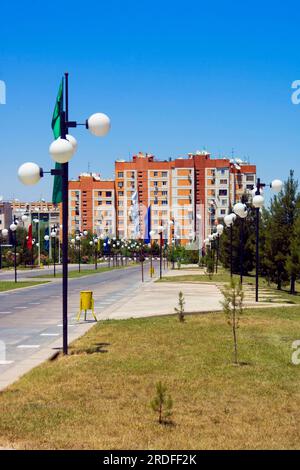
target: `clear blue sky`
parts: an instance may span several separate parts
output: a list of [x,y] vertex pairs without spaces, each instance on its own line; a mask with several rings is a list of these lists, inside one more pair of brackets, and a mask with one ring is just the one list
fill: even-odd
[[297,1],[253,1],[249,2],[185,0],[117,1],[60,1],[43,2],[35,0],[2,3],[0,7],[0,80],[5,80],[7,87],[7,105],[0,105],[0,195],[28,200],[43,197],[50,198],[53,180],[48,176],[37,186],[28,188],[21,185],[16,176],[18,166],[25,161],[37,161],[45,170],[53,166],[47,151],[52,139],[50,121],[60,78],[65,70],[70,72],[70,118],[82,121],[92,113],[98,111],[107,113],[112,119],[112,132],[104,139],[97,139],[81,128],[73,131],[80,148],[71,163],[70,176],[74,177],[88,169],[101,172],[104,177],[113,176],[114,160],[141,151],[153,153],[159,158],[182,156],[204,147],[215,156],[233,154],[257,164],[259,175],[267,182],[276,177],[285,178],[292,167],[299,178],[300,163],[300,107],[291,104],[291,83],[300,77],[300,29]]

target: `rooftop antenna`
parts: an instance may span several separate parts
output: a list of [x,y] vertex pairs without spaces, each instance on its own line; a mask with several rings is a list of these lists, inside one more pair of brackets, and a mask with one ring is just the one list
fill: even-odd
[[234,156],[235,152],[234,148],[232,148],[231,153],[232,159],[234,159]]
[[90,173],[90,162],[88,162],[88,173]]

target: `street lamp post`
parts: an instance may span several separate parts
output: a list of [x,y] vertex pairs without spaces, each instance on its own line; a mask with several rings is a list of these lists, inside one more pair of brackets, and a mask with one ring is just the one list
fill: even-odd
[[202,252],[202,240],[201,223],[202,218],[201,214],[197,214],[196,219],[197,217],[198,223],[198,266],[200,267]]
[[240,279],[241,285],[243,282],[243,273],[244,251],[244,219],[247,217],[248,213],[246,204],[242,202],[239,202],[234,205],[233,209],[235,214],[240,217],[241,221],[240,228]]
[[98,252],[97,248],[98,242],[98,238],[92,238],[94,239],[89,242],[89,243],[91,247],[94,247],[94,256],[95,270],[97,270],[97,264]]
[[233,273],[233,224],[236,218],[236,214],[234,213],[233,213],[226,215],[224,218],[224,222],[227,227],[229,227],[230,231],[230,275],[232,279]]
[[160,279],[162,279],[162,250],[163,238],[163,234],[164,228],[161,224],[158,228],[158,232],[160,237],[160,254]]
[[[68,133],[70,128],[76,127],[83,124],[93,135],[100,137],[106,136],[110,129],[110,120],[104,113],[96,113],[89,117],[84,124],[79,123],[75,121],[69,121],[69,101],[68,78],[68,73],[64,74],[65,95],[65,103],[61,100],[58,110],[60,129],[60,137],[53,142],[49,147],[49,151],[54,161],[60,164],[60,168],[55,168],[50,171],[51,175],[60,177],[62,184],[62,247],[63,251],[62,268],[63,277],[62,286],[63,347],[63,353],[68,354],[68,208],[69,203],[68,196],[68,165],[76,150],[77,146],[76,139]],[[44,174],[43,170],[35,163],[29,162],[22,165],[18,171],[18,175],[21,181],[27,185],[32,185],[37,183]]]
[[217,242],[217,246],[216,263],[216,275],[218,271],[219,254],[220,244],[220,236],[222,235],[224,228],[224,226],[222,224],[218,224],[217,227],[217,234],[216,238]]
[[14,216],[14,222],[10,225],[10,229],[12,233],[13,242],[14,248],[14,273],[15,283],[17,283],[17,238],[16,234],[17,226],[16,219]]
[[40,268],[40,220],[39,211],[38,214],[38,218],[33,219],[34,224],[35,222],[36,228],[37,238],[38,240],[36,244],[36,245],[38,248],[38,265]]
[[[255,301],[258,302],[259,298],[259,265],[260,261],[259,256],[259,226],[260,210],[264,204],[264,198],[261,194],[261,190],[267,185],[261,182],[260,178],[257,178],[256,186],[253,190],[253,196],[252,203],[255,209],[256,215],[256,272],[255,276],[256,280],[255,285]],[[273,180],[273,182],[269,185],[271,189],[275,192],[279,192],[282,188],[283,184],[280,180]]]
[[77,243],[78,251],[78,271],[80,274],[81,270],[81,235],[79,234],[77,235],[76,235],[75,239]]
[[52,230],[51,233],[51,238],[50,242],[52,245],[52,238],[54,243],[53,248],[53,274],[55,278],[56,276],[56,230]]

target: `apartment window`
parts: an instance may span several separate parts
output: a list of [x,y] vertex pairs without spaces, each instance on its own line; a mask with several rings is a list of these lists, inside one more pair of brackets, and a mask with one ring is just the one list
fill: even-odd
[[112,203],[112,201],[108,200],[107,202],[106,200],[106,205],[111,205]]
[[222,199],[221,203],[223,207],[224,206],[227,206],[227,199]]
[[168,175],[169,174],[165,171],[162,172],[162,177],[167,177]]
[[227,185],[227,179],[220,179],[220,184]]
[[220,189],[219,192],[219,196],[227,196],[227,190],[225,189]]
[[167,205],[168,203],[168,201],[167,200],[163,200],[162,203],[162,205]]
[[118,172],[118,178],[123,178],[124,177],[124,173],[122,172]]
[[102,205],[102,201],[100,200],[98,200],[98,206],[101,205]]
[[254,179],[254,175],[246,175],[246,181],[250,182],[251,180],[253,183]]
[[124,211],[123,210],[119,210],[118,212],[118,216],[122,217],[123,215],[124,217]]
[[121,188],[123,187],[123,182],[118,182],[118,187]]
[[157,187],[158,186],[158,182],[156,181],[154,181],[154,186]]
[[123,201],[121,200],[118,201],[118,206],[121,207],[123,207]]
[[163,186],[166,186],[167,184],[166,180],[165,182],[164,180],[162,183]]
[[123,191],[119,191],[118,194],[119,198],[120,197],[124,196],[124,192]]
[[220,210],[221,215],[225,215],[226,214],[226,210],[225,209],[221,209],[221,212]]
[[162,195],[165,196],[169,195],[168,194],[168,191],[162,191]]
[[106,197],[111,197],[112,195],[113,194],[109,191],[106,192]]
[[156,171],[153,172],[154,177],[157,177],[158,176],[158,172]]
[[252,185],[248,185],[250,184],[246,185],[246,189],[248,190],[252,190],[253,189],[253,185],[251,184]]

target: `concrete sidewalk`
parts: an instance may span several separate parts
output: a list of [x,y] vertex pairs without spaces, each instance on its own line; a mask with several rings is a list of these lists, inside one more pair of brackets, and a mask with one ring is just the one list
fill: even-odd
[[165,282],[158,283],[150,282],[142,285],[139,290],[131,293],[126,300],[119,302],[102,312],[99,316],[100,320],[109,319],[122,319],[174,314],[174,308],[178,306],[178,296],[180,291],[182,291],[185,299],[185,311],[188,313],[198,312],[221,311],[222,309],[220,302],[223,297],[218,287],[212,284],[169,283]]

